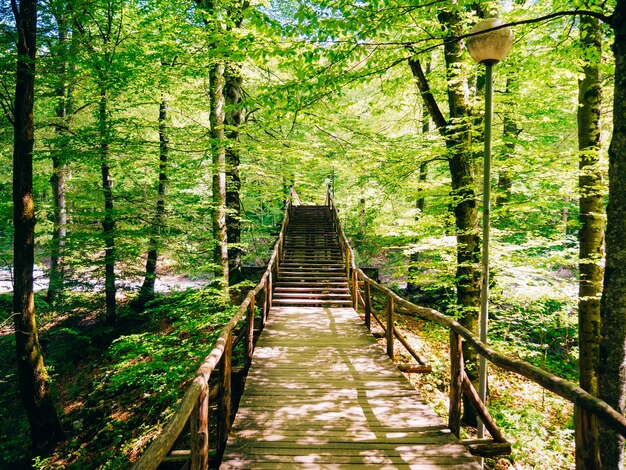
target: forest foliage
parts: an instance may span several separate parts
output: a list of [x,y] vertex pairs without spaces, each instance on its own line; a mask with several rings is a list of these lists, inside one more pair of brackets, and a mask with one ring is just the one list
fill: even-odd
[[[62,246],[64,292],[58,303],[37,297],[37,309],[48,367],[68,440],[51,461],[95,468],[122,468],[136,456],[168,417],[192,373],[211,346],[215,333],[232,311],[215,287],[157,298],[139,315],[130,306],[143,279],[149,245],[159,248],[157,278],[170,275],[212,283],[215,271],[213,156],[218,145],[239,156],[240,207],[228,213],[240,221],[244,265],[263,265],[277,231],[289,187],[294,184],[303,201],[321,204],[327,177],[360,265],[378,267],[382,279],[417,302],[460,317],[454,206],[457,202],[449,167],[452,153],[427,110],[408,61],[417,56],[425,68],[430,89],[452,129],[466,125],[448,106],[447,71],[439,9],[442,2],[468,30],[480,17],[498,9],[503,20],[513,23],[583,7],[610,16],[618,2],[586,3],[571,0],[487,2],[468,1],[399,3],[392,1],[347,2],[343,0],[242,2],[225,0],[210,8],[200,2],[120,0],[50,0],[39,3],[35,101],[34,196],[36,215],[35,264],[46,274],[59,247],[55,235],[57,204],[50,178],[63,172],[67,221]],[[579,205],[578,86],[585,58],[581,56],[580,16],[571,14],[514,26],[515,42],[510,57],[495,68],[495,102],[492,231],[492,341],[500,348],[576,382],[578,378],[577,306]],[[9,0],[0,5],[0,267],[4,279],[11,279],[13,262],[12,175],[13,134],[12,113],[15,85],[16,25]],[[469,165],[479,181],[482,143],[483,68],[465,59],[455,71],[467,79]],[[220,141],[211,122],[211,72],[224,63],[227,89],[229,73],[242,79],[241,101],[225,103],[225,113],[242,113],[242,122],[223,126],[239,138]],[[615,31],[603,22],[600,73],[602,89],[600,171],[606,177],[612,125],[615,62],[610,47]],[[2,394],[13,407],[18,401],[12,360],[11,303],[2,298]],[[542,469],[573,464],[572,435],[567,429],[555,440],[556,456],[541,460]],[[112,266],[118,294],[117,324],[106,324],[104,293],[107,266]],[[24,465],[27,449],[10,438],[14,428],[2,427],[2,460]],[[75,357],[81,350],[96,361],[88,383],[71,383],[71,368],[89,367]],[[163,169],[167,170],[163,218],[155,217]],[[10,413],[21,439],[27,435],[24,415]],[[113,239],[116,251],[113,265],[108,252]],[[110,188],[101,183],[106,165]],[[160,167],[166,141],[168,163]],[[101,451],[121,449],[117,457]]]

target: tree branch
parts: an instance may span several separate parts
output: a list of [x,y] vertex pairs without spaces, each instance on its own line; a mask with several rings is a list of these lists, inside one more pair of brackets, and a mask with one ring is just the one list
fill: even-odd
[[445,135],[447,126],[448,124],[436,101],[431,91],[426,77],[423,71],[420,61],[415,57],[410,57],[408,62],[414,77],[417,81],[417,85],[425,105],[437,128],[442,135]]

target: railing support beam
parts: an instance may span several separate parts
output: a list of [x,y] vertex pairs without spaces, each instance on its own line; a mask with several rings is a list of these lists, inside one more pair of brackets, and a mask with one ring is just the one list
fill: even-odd
[[365,324],[367,328],[371,330],[371,288],[369,283],[366,280],[364,283],[364,291],[365,299],[364,297],[365,305]]
[[388,356],[392,359],[394,358],[394,306],[393,298],[391,296],[387,296],[386,317],[386,347]]
[[450,358],[451,368],[449,406],[449,415],[448,426],[454,435],[459,437],[460,433],[462,409],[462,381],[464,370],[464,364],[462,348],[462,338],[452,330],[450,333]]

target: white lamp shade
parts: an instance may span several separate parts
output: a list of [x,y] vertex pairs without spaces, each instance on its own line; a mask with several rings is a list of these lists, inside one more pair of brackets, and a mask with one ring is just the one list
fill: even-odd
[[[496,63],[505,59],[511,49],[513,42],[513,36],[512,31],[507,27],[468,37],[466,41],[469,54],[476,62],[481,63],[485,62]],[[476,33],[494,28],[504,24],[502,20],[498,18],[489,18],[482,20],[473,27],[470,33]]]

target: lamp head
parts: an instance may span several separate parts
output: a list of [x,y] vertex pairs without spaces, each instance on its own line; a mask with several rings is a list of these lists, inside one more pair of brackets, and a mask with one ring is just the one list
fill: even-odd
[[[506,58],[512,46],[513,40],[513,36],[512,31],[506,27],[468,37],[466,43],[470,55],[477,63],[494,64],[500,62]],[[488,18],[480,21],[473,27],[470,33],[479,33],[499,26],[505,23],[499,18]]]

